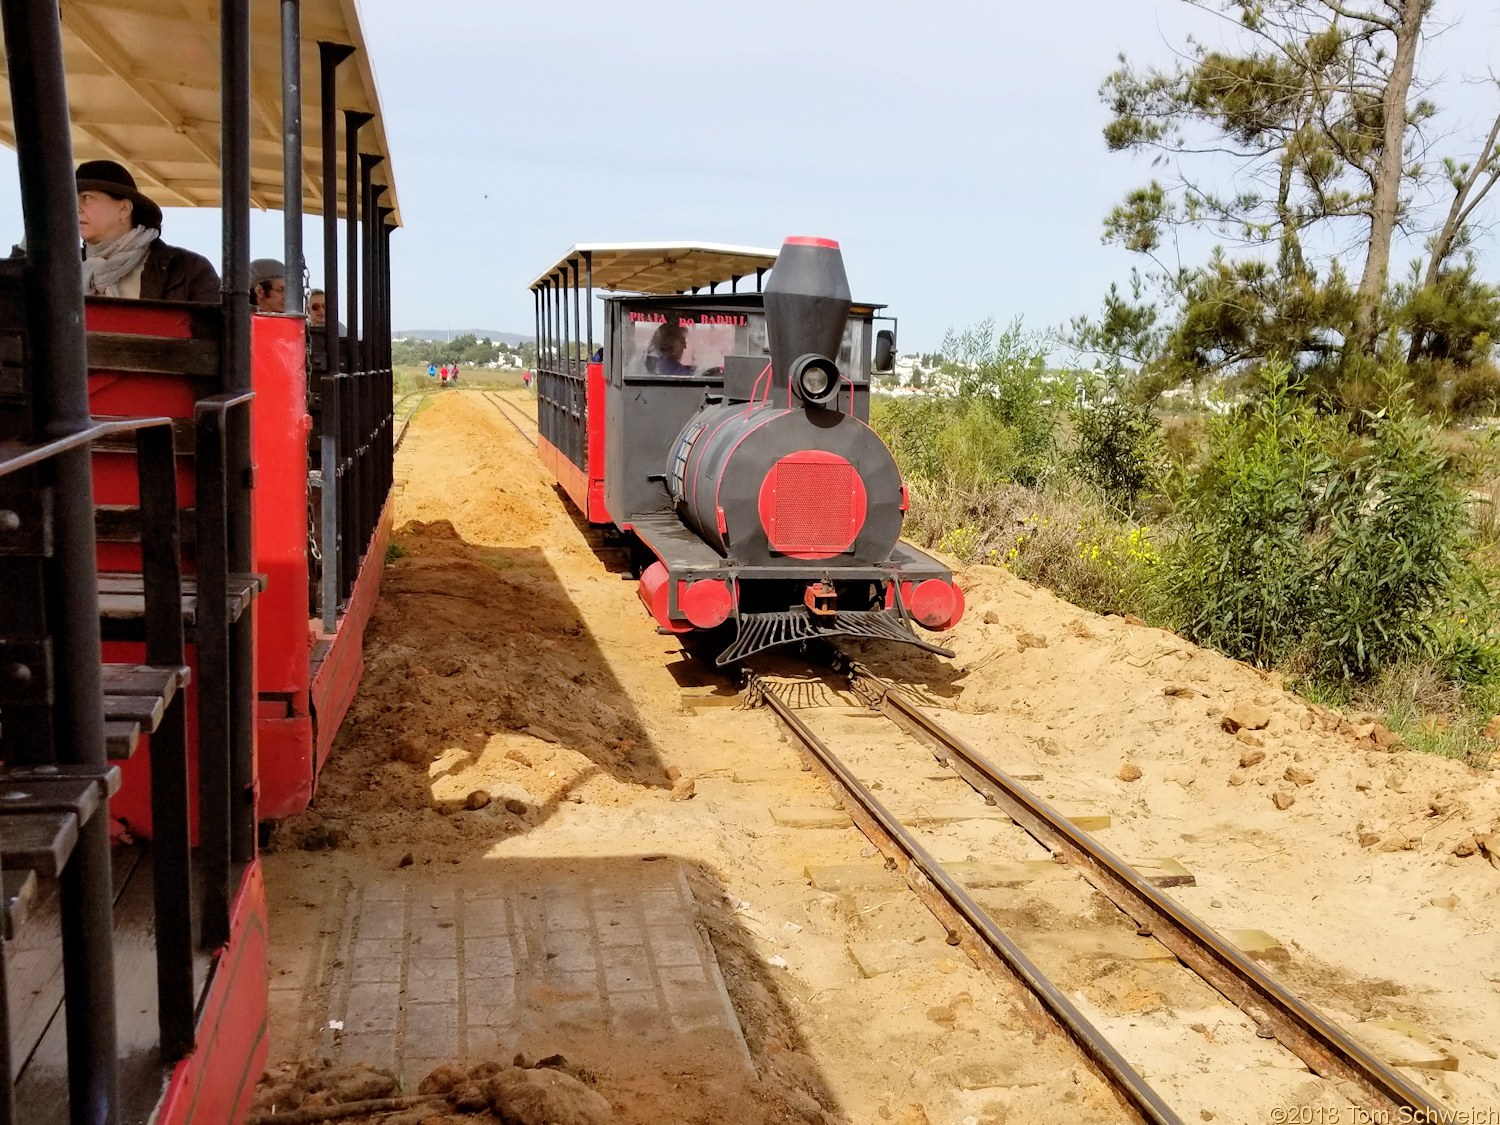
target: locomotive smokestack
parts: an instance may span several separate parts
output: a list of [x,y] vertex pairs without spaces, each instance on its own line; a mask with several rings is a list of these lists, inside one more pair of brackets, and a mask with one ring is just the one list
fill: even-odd
[[793,237],[785,241],[763,295],[775,387],[791,386],[810,405],[825,406],[836,400],[840,378],[836,363],[852,300],[838,242],[821,238]]

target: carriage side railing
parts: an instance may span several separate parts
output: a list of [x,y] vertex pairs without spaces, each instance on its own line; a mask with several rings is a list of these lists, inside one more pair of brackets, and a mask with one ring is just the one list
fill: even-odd
[[[322,567],[336,567],[337,612],[342,612],[353,591],[363,559],[373,540],[393,482],[392,462],[394,442],[393,370],[388,366],[366,370],[329,372],[327,362],[315,348],[311,366],[309,412],[314,420],[309,449],[325,496],[331,493],[333,512],[329,519],[329,499],[320,499],[321,511],[313,514],[318,526],[318,560]],[[330,619],[321,593],[325,586],[317,584],[318,595],[310,609],[326,622]],[[361,355],[364,347],[357,340],[351,349],[346,340],[345,354]],[[323,462],[331,449],[331,467]]]
[[565,361],[539,365],[537,373],[537,392],[538,428],[540,435],[577,466],[584,467],[586,453],[587,400],[584,364]]
[[[119,786],[119,767],[107,762],[105,746],[39,745],[36,733],[58,724],[32,721],[25,745],[0,738],[0,863],[15,871],[25,866],[58,882],[69,1082],[72,1120],[114,1120],[119,1108],[114,1050],[113,889],[109,874],[108,799]],[[0,653],[29,658],[0,661],[28,704],[55,702],[54,684],[79,672],[53,663],[54,635],[14,636],[26,626],[26,614],[15,611],[27,599],[50,600],[51,512],[61,506],[91,504],[87,478],[60,478],[50,470],[59,457],[83,455],[94,441],[134,433],[142,519],[143,618],[146,664],[185,681],[175,457],[170,418],[95,421],[64,438],[40,443],[0,442],[0,555],[30,562],[33,583],[8,582],[0,592]],[[162,712],[153,737],[152,801],[158,831],[154,851],[159,1028],[164,1059],[178,1058],[192,1045],[194,1010],[194,916],[180,908],[193,900],[184,693],[175,691]],[[13,1081],[27,1059],[15,1057],[4,959],[0,962],[0,1125],[18,1121]],[[104,696],[72,698],[70,706],[95,712],[67,725],[103,730]],[[23,901],[5,899],[5,942],[24,926]],[[0,690],[0,714],[18,698],[15,691]]]

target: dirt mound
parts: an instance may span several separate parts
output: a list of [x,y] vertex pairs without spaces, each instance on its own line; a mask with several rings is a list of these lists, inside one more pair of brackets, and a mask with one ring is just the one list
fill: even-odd
[[[466,542],[448,520],[410,522],[397,530],[379,604],[366,637],[366,672],[324,772],[314,810],[278,826],[278,845],[402,842],[422,859],[449,858],[444,846],[533,824],[601,774],[629,786],[670,787],[670,782],[632,705],[619,688],[544,554],[534,548],[492,547]],[[486,812],[478,824],[450,816],[462,809]],[[415,825],[403,817],[413,812],[429,814]]]

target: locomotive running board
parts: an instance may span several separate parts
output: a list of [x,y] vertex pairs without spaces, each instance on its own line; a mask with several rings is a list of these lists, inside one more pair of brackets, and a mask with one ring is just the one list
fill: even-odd
[[882,640],[914,645],[927,651],[950,658],[955,655],[954,651],[923,640],[912,633],[895,614],[887,610],[839,612],[831,621],[824,623],[802,606],[790,610],[740,615],[738,636],[734,642],[717,657],[716,664],[722,666],[772,647],[809,640],[847,636],[859,639]]

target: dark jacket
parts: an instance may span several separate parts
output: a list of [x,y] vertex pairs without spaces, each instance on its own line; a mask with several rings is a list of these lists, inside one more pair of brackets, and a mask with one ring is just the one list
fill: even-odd
[[140,298],[148,300],[184,301],[217,304],[221,301],[219,276],[206,257],[185,249],[167,245],[159,238],[151,243],[142,269]]

